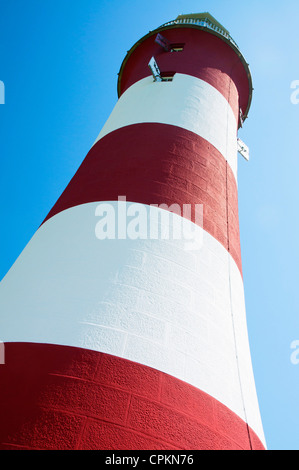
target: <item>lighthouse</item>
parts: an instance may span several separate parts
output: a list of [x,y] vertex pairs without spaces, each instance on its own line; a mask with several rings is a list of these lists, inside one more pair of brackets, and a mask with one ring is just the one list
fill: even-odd
[[247,328],[238,215],[238,190],[237,167],[238,149],[247,158],[247,149],[238,139],[238,130],[246,122],[252,98],[251,72],[238,46],[224,27],[208,13],[182,15],[146,34],[127,52],[118,74],[118,101],[81,165],[39,228],[0,284],[0,334],[5,350],[5,363],[0,365],[0,449],[27,449],[196,450],[261,450],[266,448],[252,366]]

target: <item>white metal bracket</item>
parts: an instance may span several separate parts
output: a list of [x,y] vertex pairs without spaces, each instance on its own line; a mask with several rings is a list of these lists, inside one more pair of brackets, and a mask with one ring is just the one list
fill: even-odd
[[242,155],[245,160],[249,161],[249,149],[247,145],[239,138],[237,138],[238,152]]

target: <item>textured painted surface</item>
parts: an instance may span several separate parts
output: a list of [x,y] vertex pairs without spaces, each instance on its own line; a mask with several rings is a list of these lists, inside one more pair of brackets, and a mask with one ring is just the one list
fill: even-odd
[[254,432],[237,415],[205,393],[175,378],[151,368],[113,356],[82,349],[42,344],[6,343],[7,363],[0,376],[2,399],[0,403],[1,424],[0,431],[0,450],[31,449],[80,449],[84,450],[101,449],[150,449],[182,449],[245,450],[249,449],[262,450],[263,445]]
[[135,83],[121,96],[108,120],[99,134],[98,139],[114,130],[127,125],[146,122],[153,122],[177,126],[195,133],[210,143],[228,162],[237,179],[237,123],[231,107],[228,102],[218,90],[203,80],[182,74],[176,74],[171,82],[154,82],[152,78],[148,77]]
[[117,200],[119,196],[126,196],[126,200],[148,204],[179,204],[182,208],[182,204],[203,204],[203,228],[219,241],[224,247],[230,251],[241,272],[241,256],[239,230],[237,184],[230,168],[221,154],[207,141],[194,133],[175,126],[153,123],[145,123],[124,127],[110,133],[101,139],[94,145],[71,181],[49,214],[47,219],[65,209],[87,202]]
[[241,60],[233,49],[219,38],[207,32],[194,28],[179,27],[162,31],[162,35],[172,43],[185,43],[183,52],[165,52],[155,41],[156,33],[141,42],[128,58],[120,76],[120,90],[121,94],[133,84],[143,78],[150,76],[148,63],[152,56],[155,57],[161,72],[174,72],[186,74],[200,79],[216,88],[230,104],[235,113],[236,119],[239,119],[239,106],[245,112],[249,98],[249,86],[247,74]]
[[[247,331],[239,236],[237,179],[237,129],[240,105],[243,110],[247,107],[249,96],[248,80],[240,58],[226,43],[211,34],[190,28],[175,28],[164,32],[169,42],[184,42],[185,46],[182,53],[164,53],[151,36],[140,43],[130,56],[120,74],[121,97],[94,145],[72,180],[24,251],[0,284],[1,340],[5,342],[5,362],[0,371],[0,449],[263,449],[264,439],[251,363]],[[145,211],[147,223],[157,216],[168,216],[161,225],[165,233],[183,222],[189,233],[196,232],[199,245],[192,250],[186,248],[186,239],[150,239],[143,229],[133,237],[123,236],[119,239],[98,239],[100,214],[103,207],[114,214]],[[160,208],[150,208],[149,204],[184,205],[203,204],[203,228],[192,213],[191,221]],[[156,58],[162,72],[175,72],[173,82],[153,83],[147,64],[153,54]],[[126,202],[116,203],[119,196],[126,197]]]
[[[153,367],[196,386],[224,404],[249,424],[260,437],[262,433],[247,336],[243,283],[238,267],[224,247],[213,237],[198,226],[197,231],[202,232],[202,244],[197,250],[187,251],[184,239],[180,240],[125,239],[99,240],[95,235],[96,224],[100,218],[95,216],[98,203],[81,204],[57,214],[41,226],[0,285],[0,327],[2,342],[32,342],[67,345],[105,352]],[[128,210],[130,203],[110,202],[117,217],[122,208]],[[163,215],[168,212],[161,209],[136,204],[135,206]],[[243,371],[246,390],[246,402],[242,383],[239,379],[239,368]],[[171,227],[180,216],[173,214],[167,223]],[[193,230],[196,225],[186,219],[185,223]],[[236,350],[235,335],[240,338]]]

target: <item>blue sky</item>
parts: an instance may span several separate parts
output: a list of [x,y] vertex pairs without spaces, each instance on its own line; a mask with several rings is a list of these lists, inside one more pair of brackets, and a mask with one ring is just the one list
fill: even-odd
[[266,0],[234,1],[216,0],[202,1],[152,0],[148,2],[121,0],[54,0],[42,2],[38,0],[1,0],[0,31],[0,80],[5,84],[5,104],[0,106],[0,279],[4,276],[35,232],[83,160],[117,101],[117,74],[125,54],[137,40],[151,30],[182,13],[209,12],[230,31],[250,66],[254,89],[253,99],[249,117],[239,135],[250,148],[250,162],[239,157],[239,207],[242,253],[248,328],[257,389],[268,449],[299,450],[298,420],[299,416],[299,365],[291,363],[291,343],[299,338],[298,291],[298,251],[299,105],[291,103],[291,82],[299,80],[298,45],[299,4],[297,0],[274,1]]

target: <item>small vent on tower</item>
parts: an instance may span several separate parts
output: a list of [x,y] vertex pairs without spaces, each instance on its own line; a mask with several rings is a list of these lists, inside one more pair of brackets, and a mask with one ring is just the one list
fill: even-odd
[[158,33],[155,39],[155,42],[161,46],[166,52],[182,52],[184,48],[185,43],[171,43],[163,36],[159,33]]
[[148,64],[148,65],[152,73],[154,80],[155,81],[162,82],[166,82],[172,81],[175,74],[175,72],[173,71],[167,71],[161,72],[157,63],[154,57],[153,56]]
[[161,72],[161,78],[163,82],[168,81],[168,82],[173,80],[173,78],[175,74],[175,72]]
[[171,52],[182,52],[184,48],[184,44],[171,44],[170,49]]

